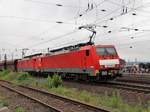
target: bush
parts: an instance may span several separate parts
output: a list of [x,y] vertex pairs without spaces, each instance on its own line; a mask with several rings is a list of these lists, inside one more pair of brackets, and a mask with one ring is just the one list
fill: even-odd
[[30,75],[26,73],[21,73],[23,74],[17,74],[17,79],[16,80],[20,81],[27,80],[25,79],[29,78]]
[[19,84],[23,85],[27,85],[25,86],[30,85],[35,85],[36,81],[36,80],[31,77],[28,73],[16,73],[15,75],[14,73],[15,80],[14,78],[13,82],[18,84],[21,85]]
[[55,75],[51,78],[49,75],[45,82],[45,85],[49,88],[56,88],[62,85],[62,81],[61,77],[57,76],[59,75]]
[[53,87],[56,87],[57,89],[57,87],[62,85],[62,80],[60,76],[56,75],[54,75],[53,78]]
[[0,79],[5,80],[9,79],[10,75],[12,72],[11,72],[7,70],[3,70],[0,74]]
[[8,70],[4,70],[0,73],[0,77],[3,77],[8,75],[9,73],[9,71]]

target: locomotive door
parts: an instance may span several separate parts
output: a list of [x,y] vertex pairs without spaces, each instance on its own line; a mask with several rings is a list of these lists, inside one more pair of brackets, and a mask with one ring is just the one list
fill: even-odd
[[85,50],[85,52],[83,62],[84,68],[86,72],[86,70],[88,65],[87,60],[88,62],[89,50]]
[[33,70],[36,70],[36,59],[33,59],[33,63],[32,61],[33,65]]
[[84,56],[83,63],[85,71],[86,69],[87,64],[86,61],[86,56]]
[[42,64],[42,60],[43,59],[39,58],[38,58],[37,62],[38,60],[37,64],[38,66],[37,68],[40,72]]

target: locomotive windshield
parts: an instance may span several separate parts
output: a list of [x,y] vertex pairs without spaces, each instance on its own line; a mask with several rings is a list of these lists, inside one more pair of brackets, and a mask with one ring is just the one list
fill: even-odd
[[116,55],[117,54],[115,49],[112,47],[110,48],[96,48],[96,51],[97,55],[102,56],[107,56],[110,55],[108,56],[112,55]]

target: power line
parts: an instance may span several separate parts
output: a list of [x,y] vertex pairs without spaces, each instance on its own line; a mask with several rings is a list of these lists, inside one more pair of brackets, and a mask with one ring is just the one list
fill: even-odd
[[139,43],[143,44],[145,44],[140,42],[143,42],[150,41],[150,39],[145,39],[147,40],[136,41],[128,43],[117,44],[115,44],[121,46],[130,45],[133,46],[131,45]]
[[82,7],[80,6],[81,7],[70,5],[66,5],[58,3],[50,2],[45,2],[37,0],[24,0],[24,1],[36,3],[46,5],[50,5],[54,6],[63,7],[76,8],[84,8],[86,7]]
[[17,19],[22,20],[31,21],[36,22],[34,21],[42,22],[55,23],[61,24],[60,23],[60,22],[64,24],[70,24],[72,23],[59,21],[51,20],[40,19],[34,18],[30,18],[24,17],[10,16],[0,16],[0,18],[6,18]]
[[[137,35],[139,34],[143,34],[145,32],[135,32],[137,33],[126,35],[120,37],[129,37],[131,38],[132,37],[137,38],[138,37],[139,38],[143,36],[145,36],[145,34],[143,35]],[[126,38],[121,38],[121,41],[126,41],[124,39]],[[97,40],[97,43],[102,42],[101,40]],[[98,38],[101,34],[98,34],[100,35],[97,35]],[[148,35],[147,33],[146,35]],[[105,34],[105,36],[106,36],[106,35]],[[133,37],[133,35],[134,35],[134,36]],[[102,37],[103,37],[103,36],[102,35]],[[129,38],[128,38],[128,39],[129,39]]]
[[[115,45],[120,45],[120,46],[124,45],[128,45],[141,42],[148,41],[150,40],[150,39],[145,39],[147,40],[134,41],[135,42],[125,43],[117,44]],[[149,35],[150,33],[142,35],[138,36],[134,36],[140,38],[144,36]],[[97,41],[100,42],[102,41]]]
[[[133,6],[133,8],[126,6],[128,9],[134,10],[138,10],[143,7],[147,5],[150,5],[150,2],[147,3],[143,5],[143,4],[140,6],[136,8],[134,7],[136,6]],[[124,6],[121,4],[119,4],[110,0],[109,1],[109,2],[115,5],[120,6]],[[134,5],[135,5],[135,0],[134,1]]]
[[[119,7],[119,9],[115,9],[115,10],[108,14],[103,17],[104,18],[115,12],[120,9]],[[111,20],[110,18],[105,20],[104,20],[97,23],[97,24],[100,23]],[[123,15],[120,15],[112,17],[113,18],[117,18]],[[133,10],[143,7],[142,6],[138,7]],[[126,13],[126,14],[132,11],[132,8],[131,10]],[[100,20],[97,20],[93,22],[99,21]],[[124,15],[125,15],[125,14],[124,13]],[[146,30],[145,29],[145,31],[146,31]]]
[[[31,36],[28,38],[35,38],[40,36],[49,32],[49,30],[54,28],[58,25],[55,25],[43,31],[36,35]],[[25,42],[24,40],[23,42]]]
[[[119,17],[128,14],[128,13],[141,8],[144,7],[144,5],[150,4],[150,2],[146,4],[140,6],[135,8],[134,9],[132,8],[126,13],[122,15],[120,15],[121,14],[117,15],[117,16],[111,17],[111,18],[114,18],[114,19]],[[121,8],[118,8],[114,10],[110,13],[106,15],[103,17],[102,18],[106,18],[108,16],[117,11]],[[110,20],[110,18],[102,21],[98,22],[97,25],[98,23],[101,23],[106,21],[109,21]],[[99,19],[95,20],[94,22],[96,22],[99,21]],[[117,4],[116,4],[117,5]],[[127,4],[128,5],[128,4]],[[120,6],[120,5],[119,5]],[[122,8],[122,7],[121,7]],[[100,18],[101,19],[101,18]]]
[[[86,15],[90,12],[94,10],[94,9],[98,7],[104,3],[108,1],[109,0],[104,0],[98,4],[95,4],[97,5],[90,10],[86,11],[83,13],[82,12],[80,17],[84,15]],[[77,18],[78,18],[78,17],[77,16]]]
[[57,40],[61,38],[65,37],[72,34],[76,33],[78,30],[74,30],[72,31],[67,33],[59,36],[57,36],[48,40],[41,42],[31,46],[29,46],[29,48],[39,45],[46,43],[51,42],[55,40]]
[[77,43],[81,41],[83,41],[87,39],[88,38],[83,38],[83,39],[70,42],[65,43],[58,46],[56,46],[50,49],[50,50],[55,49],[58,47],[62,46],[66,46],[70,44]]
[[[49,30],[54,28],[57,27],[57,25],[60,25],[64,23],[60,23],[47,29],[47,30],[45,30],[39,34],[35,36],[31,36],[30,38],[34,38],[34,37],[37,37],[40,36],[50,31]],[[72,21],[72,19],[71,20],[67,20],[69,22],[69,21]],[[74,19],[73,19],[74,20]]]

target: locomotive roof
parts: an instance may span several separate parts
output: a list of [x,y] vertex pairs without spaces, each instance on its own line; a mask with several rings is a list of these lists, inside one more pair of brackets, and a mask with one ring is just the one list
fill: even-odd
[[114,45],[96,45],[96,47],[114,47]]
[[[73,51],[81,49],[81,50],[85,49],[89,49],[93,46],[98,47],[114,47],[114,45],[94,45],[92,42],[91,44],[87,43],[78,43],[80,44],[70,46],[62,47],[63,48],[54,49],[48,52],[50,53],[44,55],[51,55],[49,54],[53,53],[51,54],[59,53],[63,53],[71,51]],[[39,56],[42,56],[44,54],[40,53],[38,53],[36,54],[30,55],[23,58],[24,59],[31,58]]]
[[26,58],[31,58],[35,56],[41,56],[42,54],[43,53],[38,53],[36,54],[30,55],[23,57]]
[[81,43],[74,45],[64,47],[52,50],[50,52],[54,53],[55,52],[66,50],[71,50],[69,51],[73,50],[76,50],[80,48],[81,47],[89,45],[94,45],[94,43],[90,43],[88,42],[86,43]]

